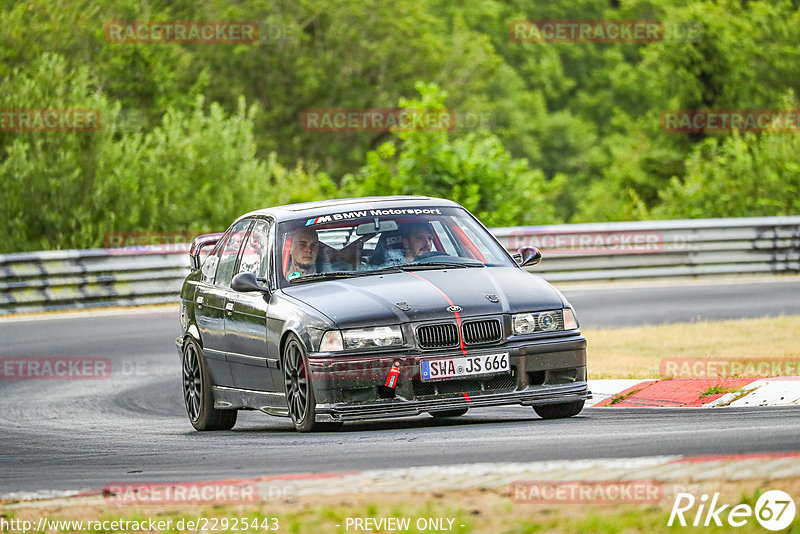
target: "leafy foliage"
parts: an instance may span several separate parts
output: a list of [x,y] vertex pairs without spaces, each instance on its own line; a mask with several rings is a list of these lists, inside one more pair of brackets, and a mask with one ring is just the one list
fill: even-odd
[[281,166],[273,153],[266,160],[257,158],[253,129],[254,108],[247,109],[242,99],[234,115],[227,116],[219,104],[205,106],[201,97],[188,112],[170,109],[155,128],[147,132],[131,129],[122,116],[118,102],[113,105],[94,91],[85,68],[69,69],[63,57],[46,53],[32,65],[31,74],[17,73],[0,97],[0,109],[23,109],[45,107],[60,109],[74,107],[100,110],[105,126],[97,131],[4,133],[9,142],[0,167],[1,222],[7,233],[2,245],[7,251],[102,246],[106,233],[124,231],[200,231],[225,229],[235,215],[267,205],[305,201],[335,194],[335,188],[326,175],[306,172],[300,164],[290,169]]
[[[345,193],[355,195],[418,194],[449,198],[463,205],[486,224],[494,226],[512,226],[521,224],[554,222],[552,198],[562,183],[558,181],[547,182],[541,170],[530,169],[527,161],[513,158],[496,136],[472,134],[451,141],[446,132],[399,131],[398,135],[400,148],[391,142],[385,143],[367,155],[367,163],[357,174],[345,176],[343,187]],[[401,100],[401,107],[416,110],[445,110],[444,96],[435,85],[418,84],[417,88],[423,96],[419,99]]]
[[[662,111],[681,109],[796,109],[800,78],[800,9],[795,1],[681,0],[561,0],[533,3],[523,0],[316,1],[312,0],[166,1],[15,0],[0,6],[0,109],[91,108],[102,112],[103,128],[92,132],[15,132],[0,128],[0,219],[7,233],[1,251],[98,246],[109,231],[202,231],[219,229],[250,208],[310,199],[396,192],[445,196],[461,202],[489,225],[665,218],[798,214],[797,134],[757,133],[708,134],[664,132],[659,121]],[[386,108],[419,105],[452,109],[458,120],[451,132],[311,132],[301,127],[300,114],[310,108]],[[650,43],[520,43],[509,38],[509,22],[520,19],[660,19],[669,30],[663,40]],[[107,42],[103,28],[110,21],[169,21],[247,20],[259,23],[261,37],[253,44],[118,44]]]
[[733,135],[724,139],[708,138],[696,147],[688,159],[686,176],[681,180],[674,178],[662,194],[663,202],[653,210],[653,215],[663,218],[686,217],[714,217],[787,215],[800,213],[800,163],[797,158],[800,151],[800,142],[796,136],[783,134],[767,134],[759,137],[754,134]]

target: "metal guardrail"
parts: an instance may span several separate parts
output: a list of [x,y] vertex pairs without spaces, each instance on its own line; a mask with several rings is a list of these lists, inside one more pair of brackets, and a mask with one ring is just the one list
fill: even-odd
[[503,228],[496,228],[491,231],[510,250],[526,245],[538,246],[542,251],[544,260],[533,271],[550,281],[577,281],[734,274],[800,273],[800,216],[778,217],[678,220],[561,225]]
[[[550,281],[580,281],[733,274],[780,273],[800,273],[800,217],[779,217],[655,221],[492,228],[494,234],[506,248],[512,251],[527,245],[539,246],[545,259],[530,270]],[[170,245],[171,252],[165,253],[157,247],[52,251],[0,255],[0,315],[51,310],[176,302],[181,282],[188,271],[188,245]]]
[[95,307],[154,304],[177,302],[181,283],[189,270],[188,245],[180,252],[155,254],[143,247],[123,254],[123,249],[113,250],[97,249],[36,252],[0,255],[0,314],[26,313],[48,310],[75,309]]

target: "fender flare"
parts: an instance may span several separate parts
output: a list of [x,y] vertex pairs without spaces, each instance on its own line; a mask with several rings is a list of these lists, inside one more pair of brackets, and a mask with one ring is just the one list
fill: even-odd
[[202,340],[199,333],[199,330],[195,324],[189,324],[183,335],[184,342],[189,337],[194,339],[200,346],[202,349],[203,345]]

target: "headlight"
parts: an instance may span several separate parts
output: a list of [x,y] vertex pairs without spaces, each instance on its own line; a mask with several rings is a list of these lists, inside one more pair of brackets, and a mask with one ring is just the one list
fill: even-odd
[[556,330],[559,326],[558,321],[556,317],[558,312],[545,312],[538,315],[538,325],[542,331],[551,331]]
[[513,317],[513,329],[516,334],[521,335],[533,333],[536,329],[536,317],[532,314],[519,314],[514,316]]
[[561,310],[554,310],[552,311],[516,314],[512,316],[512,327],[515,334],[520,335],[525,335],[540,332],[549,332],[553,331],[564,330],[564,317]]
[[329,331],[324,334],[320,348],[320,352],[333,352],[348,349],[357,349],[375,347],[386,347],[403,344],[403,338],[401,330],[399,326],[381,326],[383,327],[352,329],[341,331]]

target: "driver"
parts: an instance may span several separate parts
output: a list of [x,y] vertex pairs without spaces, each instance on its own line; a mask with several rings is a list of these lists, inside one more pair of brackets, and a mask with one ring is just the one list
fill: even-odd
[[431,252],[433,243],[434,235],[433,230],[429,223],[414,223],[403,228],[403,245],[405,249],[405,261],[411,261],[426,253]]
[[294,232],[292,239],[290,263],[286,272],[288,280],[316,273],[316,263],[320,245],[317,233],[315,230],[308,228],[301,228]]

